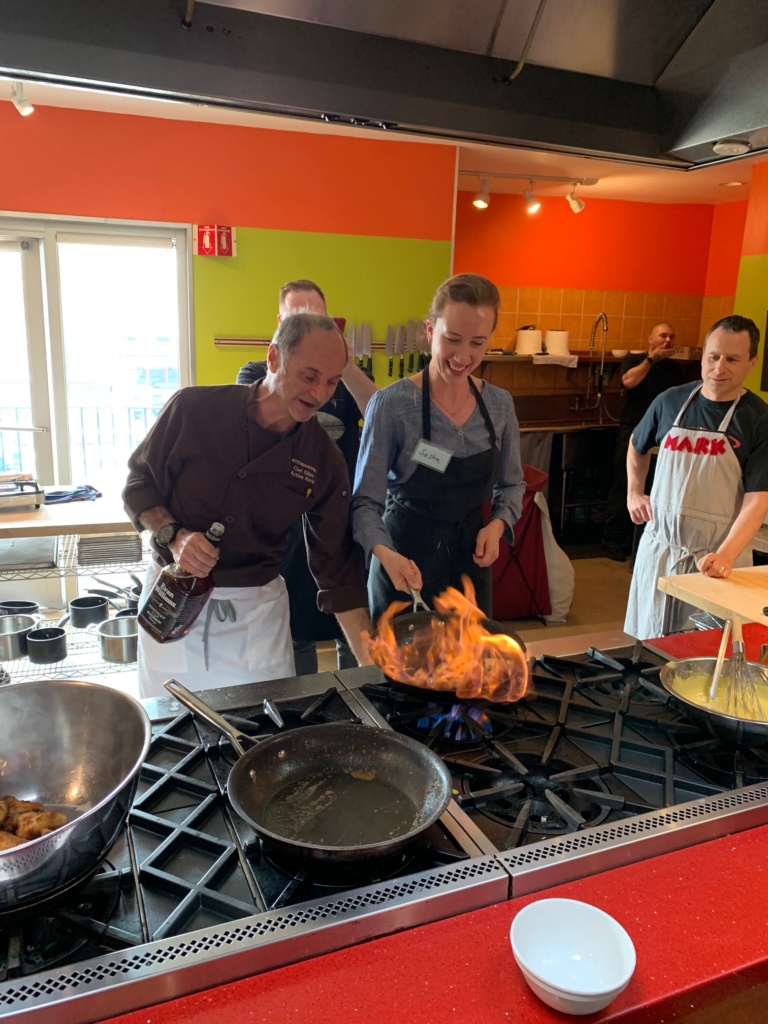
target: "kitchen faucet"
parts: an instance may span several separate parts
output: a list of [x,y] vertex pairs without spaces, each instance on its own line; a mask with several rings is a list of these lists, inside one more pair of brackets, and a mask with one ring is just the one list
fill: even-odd
[[[588,372],[586,394],[583,401],[577,397],[571,407],[572,411],[596,409],[602,405],[602,392],[604,384],[604,366],[607,340],[608,326],[607,314],[601,311],[597,316],[591,328],[589,351],[590,361]],[[601,359],[599,371],[596,375],[596,395],[593,403],[591,403],[591,392],[594,370],[592,362],[596,333],[601,323],[603,332],[601,351]]]

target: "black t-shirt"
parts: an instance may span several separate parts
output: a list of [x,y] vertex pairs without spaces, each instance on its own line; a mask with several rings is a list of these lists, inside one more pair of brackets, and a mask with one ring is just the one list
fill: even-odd
[[[620,415],[620,423],[631,428],[638,424],[655,398],[668,389],[682,384],[685,378],[683,370],[678,361],[668,358],[655,362],[642,382],[636,388],[626,389]],[[637,353],[626,356],[619,369],[619,380],[631,369],[639,365],[646,359],[646,355]]]
[[[768,491],[768,404],[748,390],[739,401],[726,431],[726,437],[737,457],[742,470],[745,492]],[[668,390],[657,397],[633,432],[633,442],[637,451],[642,454],[659,445],[672,426],[678,413],[698,383],[694,382]],[[679,426],[714,431],[718,429],[732,402],[712,402],[699,392],[693,399],[681,418]]]

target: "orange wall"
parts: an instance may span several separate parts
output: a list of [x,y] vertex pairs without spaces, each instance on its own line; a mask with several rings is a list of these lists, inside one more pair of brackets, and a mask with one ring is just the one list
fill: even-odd
[[750,189],[749,208],[743,243],[742,255],[747,256],[763,255],[768,254],[768,162],[763,162],[754,166],[752,170],[752,180]]
[[527,215],[520,195],[493,194],[488,210],[480,211],[473,207],[471,192],[458,193],[454,266],[455,272],[475,271],[486,275],[500,285],[698,294],[704,293],[713,216],[713,206],[684,204],[656,204],[590,199],[585,191],[586,208],[576,216],[561,196],[544,197],[539,213]]
[[34,116],[22,119],[10,103],[0,103],[0,135],[3,157],[0,161],[0,210],[189,223],[225,223],[245,227],[438,240],[451,239],[454,180],[455,147],[376,139],[361,139],[186,122],[37,106]]
[[731,203],[721,204],[714,207],[709,254],[704,295],[730,295],[735,293],[747,215],[748,200]]

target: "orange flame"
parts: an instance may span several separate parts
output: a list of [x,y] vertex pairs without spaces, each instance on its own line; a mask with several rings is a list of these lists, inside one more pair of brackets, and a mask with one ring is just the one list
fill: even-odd
[[510,636],[492,634],[481,624],[485,616],[476,605],[474,588],[468,576],[462,576],[463,593],[451,587],[434,599],[435,616],[423,612],[424,624],[404,636],[396,615],[408,607],[408,602],[395,602],[383,613],[369,642],[369,655],[390,679],[436,691],[454,691],[461,700],[481,698],[494,702],[517,701],[525,695],[529,684],[528,664],[521,646]]

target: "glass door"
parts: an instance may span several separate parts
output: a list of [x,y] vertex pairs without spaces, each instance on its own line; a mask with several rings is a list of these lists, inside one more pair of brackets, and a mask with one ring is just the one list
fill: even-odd
[[30,473],[44,485],[91,485],[115,498],[125,482],[127,457],[148,431],[171,392],[190,382],[189,303],[186,227],[96,226],[38,221],[27,225],[13,237],[14,224],[0,223],[0,338],[3,371],[0,375],[0,474]]
[[32,387],[33,378],[47,379],[47,370],[40,265],[39,241],[35,239],[0,237],[0,347],[2,351],[2,372],[0,376],[0,476],[28,474],[37,479],[53,479],[49,407],[45,394]]
[[61,405],[66,407],[70,483],[78,485],[87,483],[115,494],[125,483],[127,458],[151,426],[168,397],[179,388],[181,380],[181,358],[176,241],[172,238],[93,236],[59,232],[56,238],[61,317],[61,334],[64,375],[58,390]]

